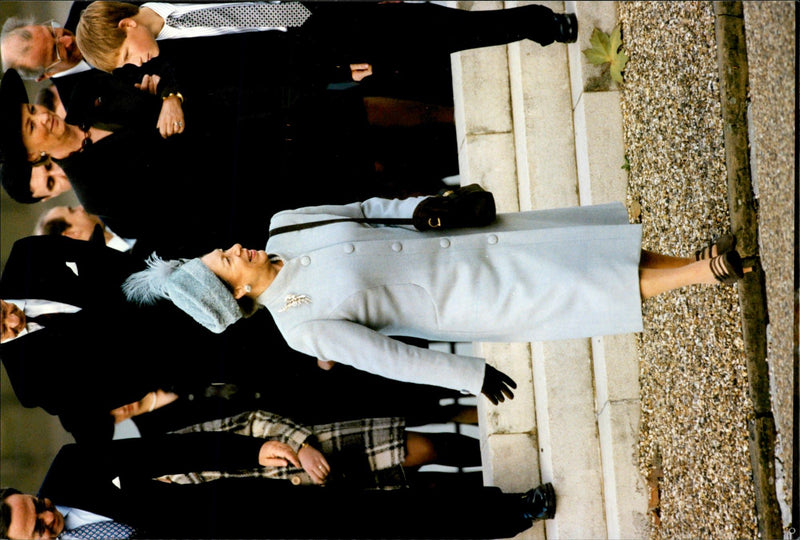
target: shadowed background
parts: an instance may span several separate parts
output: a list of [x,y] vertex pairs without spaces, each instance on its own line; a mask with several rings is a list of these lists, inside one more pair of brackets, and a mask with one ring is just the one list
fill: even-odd
[[[53,458],[63,444],[74,441],[73,437],[64,430],[57,418],[48,414],[41,409],[28,409],[21,406],[11,387],[6,371],[2,368],[0,376],[0,486],[12,486],[25,492],[36,492]],[[78,204],[71,191],[46,202],[32,205],[20,204],[9,197],[4,190],[0,190],[0,265],[4,266],[14,241],[32,234],[34,225],[40,214],[52,206]],[[54,20],[64,23],[72,1],[24,2],[3,1],[0,5],[0,23],[4,23],[11,16],[33,16],[36,23]],[[29,98],[32,102],[38,91],[45,84],[32,81],[25,81]],[[72,351],[64,351],[63,362],[70,362]],[[41,377],[48,377],[48,373],[42,373]]]

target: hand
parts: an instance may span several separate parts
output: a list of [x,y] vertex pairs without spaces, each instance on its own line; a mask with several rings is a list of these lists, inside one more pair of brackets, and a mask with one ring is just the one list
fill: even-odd
[[136,88],[154,95],[158,94],[157,93],[157,87],[160,81],[160,76],[156,75],[144,75],[141,83],[133,84]]
[[323,484],[330,472],[330,466],[322,453],[310,445],[306,445],[299,450],[298,455],[303,468],[309,475],[314,483],[319,484]]
[[165,139],[172,135],[184,132],[184,115],[180,99],[176,96],[171,96],[163,100],[161,111],[157,123],[157,127],[161,135]]
[[330,361],[318,359],[317,364],[319,368],[326,371],[330,370],[336,365],[336,361]]
[[350,64],[351,74],[353,81],[358,82],[369,76],[373,74],[373,72],[371,64],[365,63],[358,64]]
[[500,402],[504,402],[506,398],[513,399],[514,396],[510,388],[516,388],[516,383],[507,375],[486,363],[484,379],[481,391],[489,400],[494,406]]
[[289,445],[278,441],[266,441],[262,446],[259,452],[259,464],[266,467],[275,466],[286,466],[290,463],[297,467],[302,467],[297,455]]

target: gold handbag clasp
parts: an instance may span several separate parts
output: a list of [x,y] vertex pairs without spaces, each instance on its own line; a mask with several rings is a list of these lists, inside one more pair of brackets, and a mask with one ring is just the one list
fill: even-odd
[[428,218],[428,225],[432,228],[440,228],[441,226],[441,221],[439,217],[430,217],[432,218]]

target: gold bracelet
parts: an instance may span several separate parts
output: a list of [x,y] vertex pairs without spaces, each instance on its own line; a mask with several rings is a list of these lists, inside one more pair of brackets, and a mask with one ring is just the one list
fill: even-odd
[[180,92],[176,92],[178,93],[170,93],[166,96],[162,98],[162,101],[167,99],[171,97],[176,97],[180,100],[181,104],[184,102],[184,98]]
[[310,446],[310,444],[306,442],[303,442],[300,446],[298,450],[298,452],[304,448],[308,446]]

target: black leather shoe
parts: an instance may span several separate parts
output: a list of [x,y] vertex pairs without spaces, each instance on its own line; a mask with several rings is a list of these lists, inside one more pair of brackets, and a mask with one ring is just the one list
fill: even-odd
[[576,15],[573,13],[566,13],[564,14],[555,14],[556,26],[555,41],[565,43],[572,43],[576,42],[578,34],[578,23]]
[[523,518],[535,521],[554,518],[556,510],[556,497],[554,489],[551,483],[546,483],[538,487],[527,492],[523,497]]

